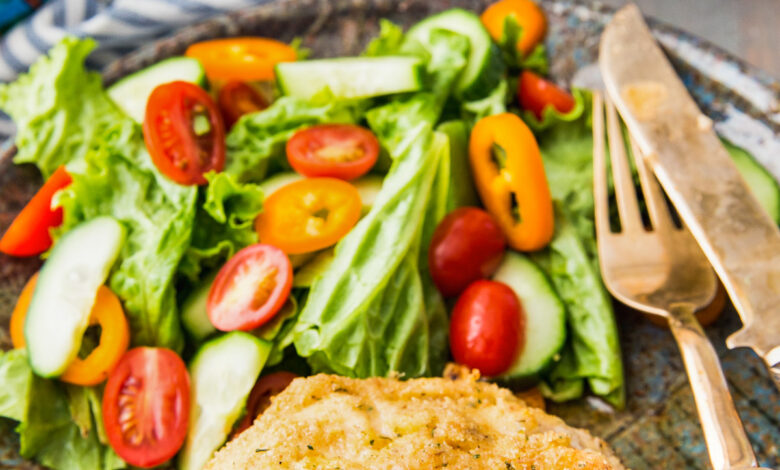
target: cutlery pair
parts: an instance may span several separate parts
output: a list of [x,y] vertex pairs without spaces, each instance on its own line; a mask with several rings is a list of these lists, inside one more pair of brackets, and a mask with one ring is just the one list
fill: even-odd
[[[776,311],[780,290],[780,232],[752,195],[713,130],[711,121],[701,113],[660,49],[635,4],[619,10],[602,35],[599,60],[607,97],[594,94],[594,194],[596,202],[596,227],[601,270],[607,288],[620,301],[643,312],[666,318],[680,349],[696,403],[713,469],[732,470],[757,467],[756,460],[733,402],[716,353],[693,313],[713,299],[718,281],[709,265],[713,265],[743,320],[744,327],[726,340],[729,347],[749,346],[764,359],[776,386],[780,389],[780,312]],[[628,127],[630,144],[652,227],[646,228],[642,220],[617,110]],[[608,144],[621,232],[613,233],[610,227],[606,170],[605,115]],[[689,231],[674,225],[659,180]]]

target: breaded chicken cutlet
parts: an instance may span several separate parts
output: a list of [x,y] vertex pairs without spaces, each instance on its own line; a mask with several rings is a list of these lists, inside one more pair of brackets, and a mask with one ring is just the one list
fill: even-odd
[[219,451],[207,466],[207,470],[248,469],[433,469],[442,468],[465,469],[624,469],[604,442],[585,431],[567,426],[563,421],[525,403],[510,392],[493,384],[477,381],[478,375],[465,375],[457,379],[427,378],[402,381],[384,378],[356,379],[323,374],[295,380],[249,428]]

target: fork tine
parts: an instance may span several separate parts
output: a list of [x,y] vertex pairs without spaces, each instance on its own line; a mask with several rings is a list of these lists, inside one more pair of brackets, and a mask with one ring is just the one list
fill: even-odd
[[659,184],[655,177],[651,174],[634,138],[630,136],[630,144],[639,176],[640,182],[652,225],[654,229],[661,232],[676,229],[674,225],[667,205]]
[[626,153],[619,119],[613,103],[606,97],[607,130],[612,171],[622,232],[634,232],[645,231],[640,215],[636,193]]
[[603,99],[601,93],[593,91],[593,115],[592,126],[594,139],[593,146],[593,176],[595,211],[595,221],[597,236],[601,238],[610,233],[606,171],[604,115]]

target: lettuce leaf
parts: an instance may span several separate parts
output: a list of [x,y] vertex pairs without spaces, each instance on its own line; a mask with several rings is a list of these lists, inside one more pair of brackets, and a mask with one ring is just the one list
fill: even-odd
[[559,400],[576,398],[583,389],[582,382],[587,380],[592,392],[603,397],[617,407],[622,407],[624,402],[623,370],[616,325],[611,302],[601,279],[597,257],[594,222],[594,204],[592,182],[593,169],[592,155],[591,104],[589,93],[575,89],[576,106],[571,112],[564,115],[548,107],[541,122],[527,112],[523,117],[535,133],[540,147],[552,196],[556,203],[556,233],[549,247],[531,256],[547,273],[567,308],[567,318],[570,334],[567,346],[562,352],[562,359],[548,375],[545,390],[548,397]]
[[298,130],[304,127],[324,123],[356,123],[362,115],[363,107],[361,102],[332,100],[329,96],[321,96],[310,102],[299,98],[287,96],[277,99],[268,109],[243,116],[233,127],[227,136],[227,154],[224,172],[231,175],[239,182],[260,182],[265,176],[271,164],[279,168],[288,168],[284,151],[286,141]]
[[[127,466],[100,437],[98,426],[102,425],[102,416],[100,406],[89,405],[90,389],[78,387],[76,403],[72,405],[70,395],[61,384],[35,376],[29,366],[24,350],[14,350],[0,353],[0,397],[0,416],[19,422],[17,429],[20,441],[20,452],[23,457],[36,460],[42,465],[56,469],[91,470],[108,470],[122,468]],[[71,411],[79,410],[80,415],[75,421]],[[84,427],[78,426],[77,421]]]
[[368,43],[362,55],[371,57],[375,56],[394,55],[398,54],[404,39],[404,33],[402,28],[398,25],[387,19],[380,19],[380,31],[378,35]]
[[94,40],[67,37],[51,49],[48,55],[43,57],[31,66],[29,73],[21,75],[14,83],[0,85],[0,108],[12,117],[18,127],[15,141],[17,148],[15,163],[35,163],[46,178],[61,165],[84,157],[96,144],[104,140],[103,135],[118,119],[124,119],[123,115],[103,92],[100,74],[85,71],[83,65],[85,58],[97,46]]
[[228,173],[212,173],[205,175],[209,183],[204,194],[200,197],[192,234],[191,244],[186,250],[178,268],[180,274],[187,276],[191,281],[196,281],[204,266],[213,267],[222,261],[229,258],[237,251],[258,241],[257,235],[254,229],[254,221],[263,208],[263,193],[259,186],[250,183],[244,184],[238,183],[235,177]]

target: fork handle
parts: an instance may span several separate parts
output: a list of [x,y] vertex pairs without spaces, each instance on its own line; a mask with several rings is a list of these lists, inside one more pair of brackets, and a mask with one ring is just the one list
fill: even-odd
[[716,352],[694,315],[694,308],[689,304],[676,304],[669,309],[670,316],[669,321],[671,329],[680,349],[694,397],[713,470],[725,470],[757,466],[755,457],[732,398]]

